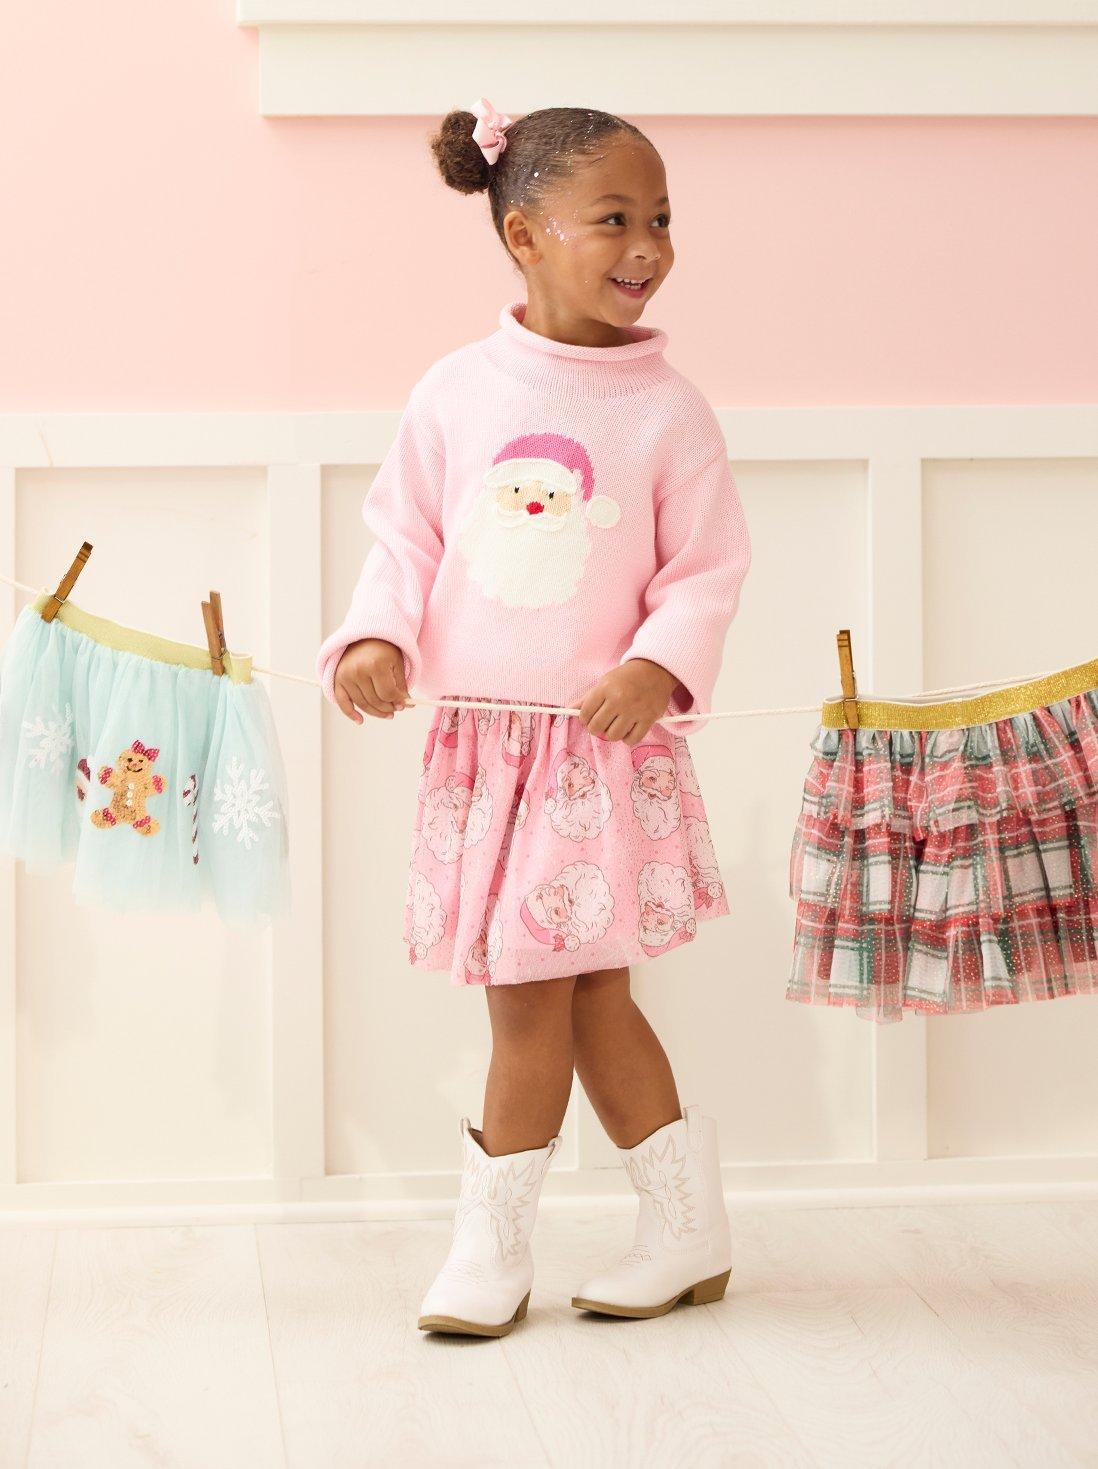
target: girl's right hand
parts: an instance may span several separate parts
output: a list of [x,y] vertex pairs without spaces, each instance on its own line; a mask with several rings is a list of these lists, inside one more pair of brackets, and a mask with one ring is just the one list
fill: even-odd
[[415,706],[409,697],[405,679],[403,653],[397,645],[381,639],[366,638],[347,645],[337,665],[333,685],[336,702],[343,713],[357,723],[364,722],[356,706],[375,717],[392,719],[394,710]]

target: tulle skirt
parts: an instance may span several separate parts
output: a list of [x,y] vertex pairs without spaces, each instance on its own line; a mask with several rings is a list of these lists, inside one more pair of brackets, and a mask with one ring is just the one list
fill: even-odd
[[279,744],[265,689],[251,680],[251,659],[227,652],[223,677],[213,674],[207,649],[161,638],[96,617],[66,601],[50,623],[39,615],[49,597],[44,592],[21,611],[0,662],[0,851],[21,860],[29,872],[43,872],[74,860],[73,894],[78,905],[139,912],[195,909],[210,895],[223,921],[244,925],[284,913],[290,904],[286,787]]
[[963,1013],[1030,1000],[1093,992],[1098,988],[1098,659],[1031,681],[945,702],[858,700],[859,727],[845,727],[841,698],[824,701],[790,853],[789,894],[796,902],[793,956],[786,994],[791,1001],[855,1006],[858,1016],[877,1021],[898,1021],[906,1010],[935,1014]]
[[687,739],[656,722],[636,747],[590,735],[578,717],[548,712],[439,706],[426,736],[410,859],[403,934],[412,966],[447,971],[455,985],[511,984],[571,975],[653,959],[695,939],[699,923],[730,912]]

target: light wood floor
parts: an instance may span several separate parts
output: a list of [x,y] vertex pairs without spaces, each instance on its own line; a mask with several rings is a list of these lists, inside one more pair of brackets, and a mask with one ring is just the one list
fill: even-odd
[[629,1243],[631,1214],[543,1207],[535,1236],[537,1273],[527,1321],[501,1342],[431,1337],[414,1326],[419,1300],[447,1247],[449,1222],[132,1227],[0,1227],[0,1463],[4,1469],[126,1469],[134,1464],[190,1469],[338,1469],[342,1466],[685,1466],[1010,1466],[1098,1465],[1098,1200],[731,1211],[736,1252],[728,1296],[716,1306],[680,1307],[659,1321],[623,1322],[577,1313],[567,1303],[578,1281]]

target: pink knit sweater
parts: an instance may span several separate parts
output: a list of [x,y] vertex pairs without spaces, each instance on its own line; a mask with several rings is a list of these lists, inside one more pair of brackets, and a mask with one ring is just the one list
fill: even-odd
[[335,668],[346,646],[363,637],[383,638],[401,647],[410,696],[484,698],[576,706],[591,685],[629,657],[642,657],[660,664],[679,680],[664,714],[703,712],[668,728],[686,736],[704,728],[729,626],[752,558],[749,534],[718,421],[701,392],[665,360],[666,332],[634,326],[631,342],[615,347],[570,346],[522,326],[525,302],[504,306],[497,331],[442,356],[413,386],[396,435],[364,501],[362,515],[374,536],[343,624],[322,642],[316,666],[325,696],[332,700]]

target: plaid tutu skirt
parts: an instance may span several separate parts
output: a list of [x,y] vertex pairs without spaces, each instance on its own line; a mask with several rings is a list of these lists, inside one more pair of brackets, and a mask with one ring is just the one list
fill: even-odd
[[1097,659],[1030,681],[938,703],[918,698],[891,701],[858,698],[858,728],[846,726],[841,697],[824,701],[790,853],[789,892],[796,904],[793,955],[786,996],[790,1001],[854,1006],[859,1016],[879,1022],[901,1020],[904,1010],[947,1015],[1098,989],[1098,815],[1098,663]]

